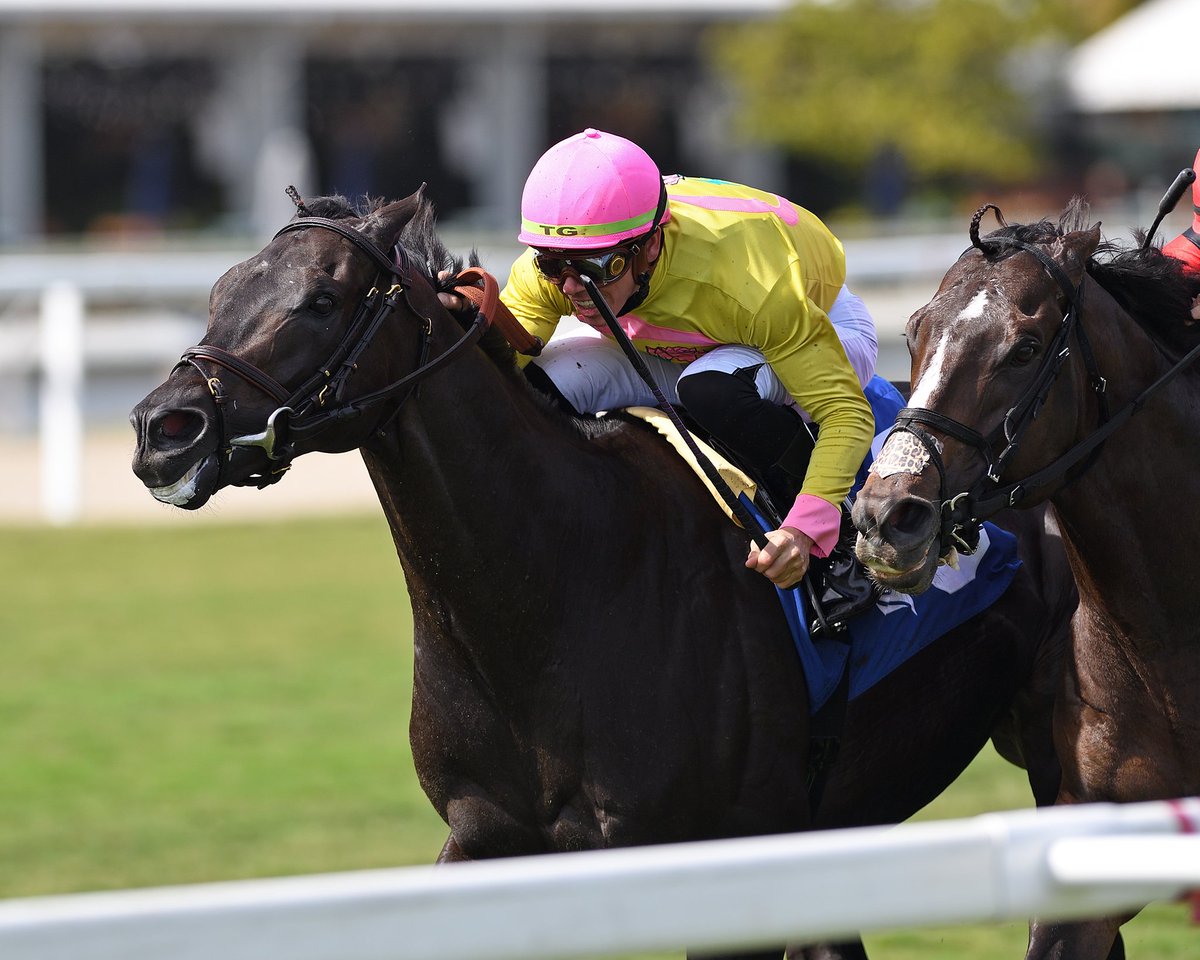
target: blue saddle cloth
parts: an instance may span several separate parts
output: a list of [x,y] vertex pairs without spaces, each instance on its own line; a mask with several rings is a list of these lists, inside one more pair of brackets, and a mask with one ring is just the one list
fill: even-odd
[[[928,591],[916,597],[885,590],[875,607],[851,619],[839,639],[812,639],[807,628],[812,618],[800,589],[777,590],[808,682],[811,712],[816,712],[834,692],[849,661],[849,700],[853,700],[945,633],[986,609],[1006,591],[1020,566],[1016,537],[990,523],[983,523],[978,550],[972,556],[960,556],[958,570],[945,566],[939,568]],[[876,376],[864,389],[875,415],[876,437],[851,492],[852,498],[865,481],[868,470],[904,402],[899,392],[887,381]]]

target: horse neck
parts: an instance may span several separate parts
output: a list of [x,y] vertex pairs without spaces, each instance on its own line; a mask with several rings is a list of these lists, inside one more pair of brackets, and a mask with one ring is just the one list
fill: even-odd
[[402,409],[388,438],[370,443],[362,452],[391,528],[414,603],[437,607],[436,616],[453,619],[460,635],[504,629],[517,633],[527,629],[530,641],[543,633],[535,627],[545,612],[546,578],[552,574],[559,583],[594,575],[592,547],[578,543],[565,550],[562,541],[574,539],[570,526],[600,515],[606,524],[626,522],[609,458],[590,453],[567,420],[539,400],[521,379],[503,371],[476,348],[428,380]]
[[[1190,574],[1177,558],[1189,556],[1200,533],[1200,514],[1188,501],[1200,491],[1195,479],[1200,473],[1200,422],[1193,411],[1200,410],[1200,393],[1194,377],[1184,372],[1108,438],[1095,462],[1077,479],[1060,489],[1051,498],[1063,531],[1084,604],[1112,623],[1153,623],[1179,602],[1179,593],[1196,594],[1181,587]],[[1094,281],[1085,294],[1085,314],[1081,321],[1095,354],[1098,371],[1106,380],[1110,414],[1118,412],[1172,366],[1142,328]],[[1098,405],[1091,401],[1082,405],[1077,440],[1081,440],[1099,427]],[[1078,395],[1093,393],[1080,361],[1076,361],[1075,383],[1057,385],[1056,389],[1074,389]],[[1183,498],[1181,509],[1169,511],[1170,501]],[[1200,615],[1199,599],[1188,604]]]

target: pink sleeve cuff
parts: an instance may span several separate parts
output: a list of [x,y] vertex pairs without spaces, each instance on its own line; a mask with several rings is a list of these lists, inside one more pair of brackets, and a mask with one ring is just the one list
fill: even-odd
[[841,512],[838,507],[819,497],[807,494],[800,494],[796,499],[795,503],[782,522],[782,526],[791,526],[801,531],[814,541],[812,554],[819,557],[827,557],[837,544],[840,532]]

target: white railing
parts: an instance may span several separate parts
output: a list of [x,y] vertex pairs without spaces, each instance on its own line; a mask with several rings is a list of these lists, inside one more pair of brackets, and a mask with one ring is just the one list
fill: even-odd
[[0,958],[15,960],[470,960],[546,960],[660,950],[749,948],[777,943],[830,940],[883,929],[1029,918],[1072,919],[1135,908],[1200,886],[1200,798],[1122,805],[1104,804],[993,814],[963,820],[538,857],[478,863],[0,901]]

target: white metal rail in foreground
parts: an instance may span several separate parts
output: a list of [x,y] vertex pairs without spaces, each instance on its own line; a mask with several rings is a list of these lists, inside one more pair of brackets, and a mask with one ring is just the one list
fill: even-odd
[[964,820],[573,854],[467,864],[0,901],[0,956],[7,960],[436,960],[561,958],[650,950],[708,949],[827,939],[886,928],[1041,917],[1065,919],[1136,907],[1200,886],[1200,835],[1182,836],[1200,830],[1200,797],[1185,800],[990,814]]

